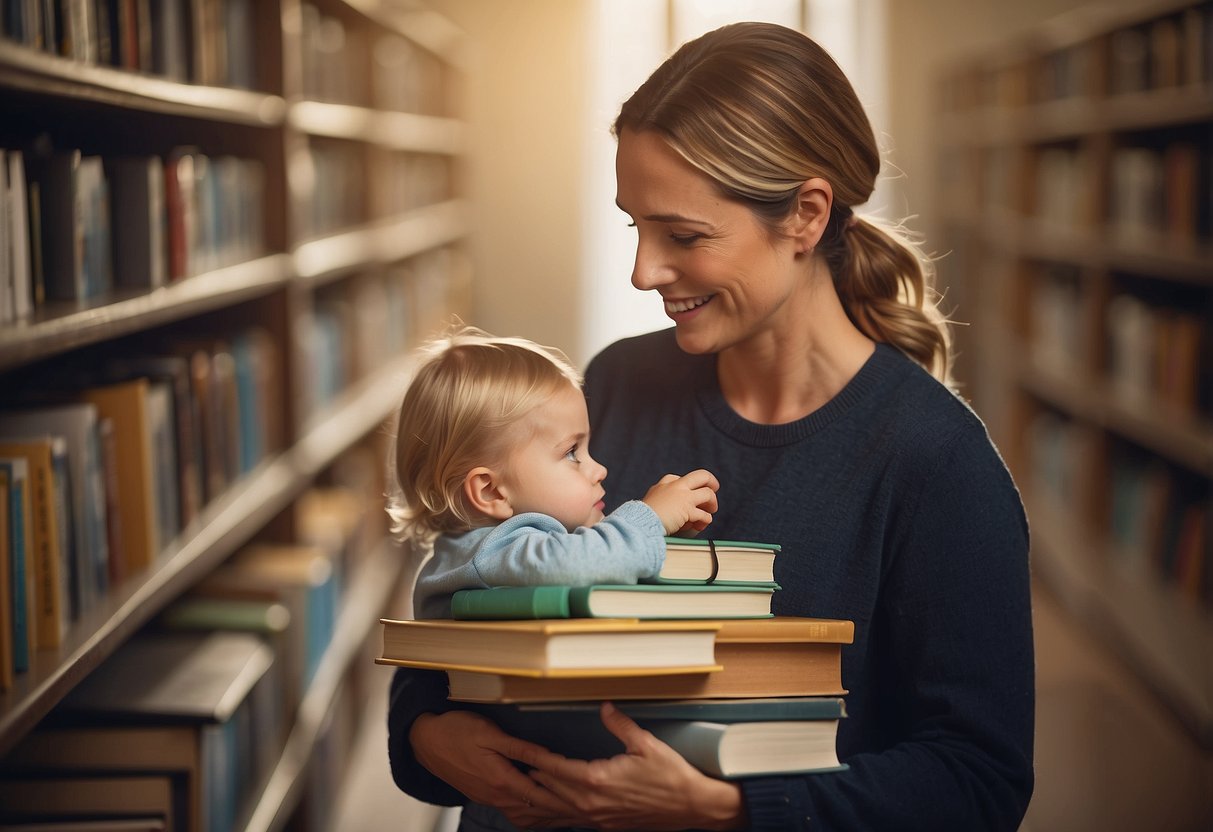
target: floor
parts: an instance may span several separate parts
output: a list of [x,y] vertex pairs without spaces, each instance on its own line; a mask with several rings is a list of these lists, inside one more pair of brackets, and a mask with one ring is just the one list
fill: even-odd
[[[1177,723],[1112,655],[1074,626],[1048,592],[1038,586],[1034,602],[1038,679],[1036,761],[1038,786],[1021,832],[1113,832],[1148,829],[1152,832],[1208,832],[1213,829],[1213,755],[1197,746]],[[347,782],[352,783],[340,804],[333,829],[342,832],[453,832],[452,815],[412,800],[395,789],[387,768],[384,720],[368,719]],[[385,714],[387,674],[373,702],[367,703],[367,714]]]

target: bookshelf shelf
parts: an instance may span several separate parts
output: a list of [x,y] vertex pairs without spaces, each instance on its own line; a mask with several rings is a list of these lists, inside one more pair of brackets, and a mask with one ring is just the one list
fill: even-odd
[[452,154],[461,152],[464,144],[464,129],[462,124],[452,119],[408,113],[386,112],[357,106],[310,101],[301,101],[291,105],[288,114],[288,123],[294,129],[310,135],[367,142],[389,150]]
[[41,52],[12,43],[0,41],[0,87],[34,94],[40,98],[54,97],[82,103],[86,102],[167,115],[175,115],[262,127],[272,127],[284,123],[287,103],[281,96],[245,90],[186,84],[103,66],[90,65],[74,60]]
[[274,254],[198,275],[149,292],[127,291],[82,307],[66,303],[44,306],[31,317],[0,328],[0,371],[37,359],[41,359],[221,307],[269,292],[283,285],[291,278],[293,265],[289,255]]
[[957,315],[973,325],[956,333],[961,353],[974,371],[962,379],[1021,486],[1033,528],[1034,558],[1079,622],[1101,637],[1182,720],[1202,744],[1213,749],[1213,580],[1213,404],[1209,386],[1213,365],[1213,223],[1208,195],[1213,192],[1213,5],[1205,0],[1155,0],[1091,5],[955,68],[942,79],[939,152],[940,246],[954,255],[941,261],[941,278],[965,300]]
[[404,560],[396,547],[385,541],[368,561],[359,567],[357,577],[342,599],[342,610],[332,640],[300,705],[297,719],[288,737],[283,751],[265,787],[244,828],[245,832],[274,832],[283,828],[304,787],[303,772],[312,753],[325,718],[335,699],[345,673],[377,623],[375,612],[385,610],[404,574]]
[[352,270],[371,265],[395,262],[426,250],[455,241],[467,233],[466,206],[461,200],[452,200],[412,211],[402,216],[375,222],[366,226],[302,243],[293,252],[295,269],[300,281],[313,284],[325,282]]

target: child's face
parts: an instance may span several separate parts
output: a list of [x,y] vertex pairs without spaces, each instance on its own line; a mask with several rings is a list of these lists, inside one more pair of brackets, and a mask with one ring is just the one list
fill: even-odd
[[515,513],[538,512],[554,517],[570,531],[580,526],[592,525],[603,519],[603,499],[605,492],[601,484],[607,474],[606,468],[591,458],[588,451],[589,427],[587,410],[582,393],[571,386],[557,393],[527,416],[527,423],[521,426],[527,439],[511,451],[504,473],[501,488]]

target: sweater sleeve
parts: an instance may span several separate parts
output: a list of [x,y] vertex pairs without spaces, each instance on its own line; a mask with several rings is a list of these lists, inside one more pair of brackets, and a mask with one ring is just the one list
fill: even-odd
[[503,523],[488,536],[473,557],[475,572],[485,586],[571,585],[581,586],[599,583],[636,583],[638,579],[652,577],[660,571],[665,555],[664,528],[653,510],[641,501],[629,501],[594,526],[585,526],[569,532],[552,518],[537,514],[524,514]]
[[454,705],[447,698],[446,673],[408,668],[398,668],[392,679],[389,697],[388,726],[388,752],[390,768],[394,781],[401,790],[419,800],[437,805],[452,806],[461,805],[467,801],[461,793],[431,773],[417,761],[409,739],[409,732],[416,719],[424,713],[440,714],[453,709]]
[[889,687],[884,718],[895,720],[901,740],[886,749],[849,757],[847,771],[806,777],[753,779],[742,784],[753,830],[983,829],[1015,831],[1025,813],[1033,785],[1034,664],[1028,562],[1028,529],[1016,488],[983,432],[965,431],[952,443],[894,526],[881,591],[885,598],[882,615],[873,623],[874,639],[883,644],[882,674],[867,681]]

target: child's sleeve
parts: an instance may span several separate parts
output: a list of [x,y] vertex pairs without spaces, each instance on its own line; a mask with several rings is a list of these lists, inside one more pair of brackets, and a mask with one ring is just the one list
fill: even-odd
[[634,584],[640,579],[658,575],[665,558],[664,527],[652,509],[639,500],[625,503],[597,524],[569,532],[554,519],[540,514],[521,514],[503,523],[490,534],[473,558],[473,567],[485,586],[570,585],[579,586],[603,583]]

